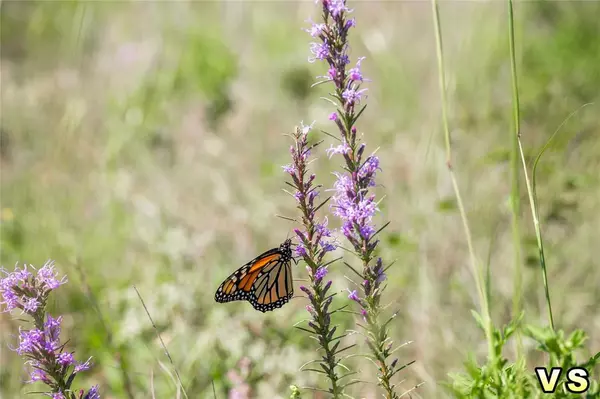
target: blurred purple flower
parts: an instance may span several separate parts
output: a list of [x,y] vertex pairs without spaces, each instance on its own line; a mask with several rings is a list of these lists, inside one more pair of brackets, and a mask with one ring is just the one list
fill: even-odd
[[248,378],[250,374],[251,368],[251,363],[250,359],[246,358],[241,358],[237,366],[240,370],[232,369],[227,372],[227,376],[232,383],[233,387],[229,391],[228,399],[249,399],[251,396],[251,388],[248,382]]
[[[10,312],[16,308],[33,319],[34,329],[19,329],[18,344],[14,351],[28,361],[24,362],[31,367],[29,383],[41,381],[50,387],[51,391],[46,394],[55,398],[65,398],[63,393],[70,389],[76,373],[89,369],[91,357],[84,363],[76,363],[72,353],[63,351],[65,345],[60,342],[60,338],[62,317],[55,318],[44,311],[50,293],[61,285],[67,282],[66,276],[58,279],[58,273],[54,268],[54,261],[48,261],[34,274],[28,271],[25,265],[21,270],[17,265],[12,273],[1,268],[0,289],[0,312]],[[91,389],[86,398],[91,399],[99,398],[96,387],[96,394]]]
[[316,23],[311,20],[306,21],[312,24],[310,29],[303,29],[311,35],[311,37],[316,38],[320,36],[323,32],[326,26],[325,24],[321,23]]
[[342,96],[346,101],[346,105],[347,104],[351,106],[355,104],[360,102],[362,95],[367,89],[362,89],[358,90],[354,87],[350,87],[343,91]]
[[351,292],[348,288],[349,296],[348,294],[348,298],[352,300],[360,303],[360,299],[358,295],[356,290],[352,290]]
[[38,283],[46,288],[46,289],[53,290],[57,288],[61,285],[67,282],[66,276],[59,280],[57,278],[58,273],[54,269],[54,261],[50,261],[45,263],[42,268],[38,270],[37,274],[36,279]]
[[348,76],[351,81],[363,81],[363,76],[361,70],[361,62],[367,57],[360,57],[357,61],[356,66],[348,71]]
[[335,147],[331,146],[330,148],[326,150],[326,152],[329,158],[336,154],[348,154],[351,150],[351,149],[345,141],[345,140],[341,144]]
[[89,360],[82,363],[78,363],[74,368],[74,373],[76,373],[87,370],[92,366],[91,357],[87,359]]
[[326,276],[328,271],[326,267],[319,267],[315,273],[314,276],[315,281],[319,282],[320,281]]
[[321,241],[321,247],[324,252],[331,252],[336,250],[337,248],[336,244],[335,244],[331,242]]
[[313,55],[313,57],[309,57],[309,62],[313,63],[318,60],[324,60],[328,57],[330,53],[330,49],[328,44],[326,43],[312,43],[310,48],[311,52]]
[[298,243],[295,249],[295,252],[297,256],[302,257],[307,256],[306,248],[305,248],[304,244],[300,243]]
[[72,353],[66,352],[62,352],[64,353],[60,353],[57,359],[57,362],[63,366],[68,366],[74,363],[74,357]]
[[96,386],[92,386],[90,389],[82,399],[100,399],[99,389],[98,385],[94,385]]
[[346,7],[346,1],[344,0],[327,0],[327,8],[328,10],[334,18],[341,16],[342,12],[350,13],[354,11]]
[[295,170],[293,166],[291,165],[286,165],[282,166],[283,170],[287,173],[291,174],[292,176],[295,172]]

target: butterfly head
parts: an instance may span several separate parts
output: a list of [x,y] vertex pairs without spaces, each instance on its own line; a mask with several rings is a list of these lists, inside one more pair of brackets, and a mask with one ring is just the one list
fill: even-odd
[[282,253],[287,254],[290,256],[291,256],[291,250],[292,240],[289,238],[288,237],[280,246],[280,248],[279,248]]
[[292,252],[291,246],[293,245],[292,240],[288,238],[280,245],[279,250],[282,255],[289,261],[290,259],[295,261],[296,263],[296,260],[293,255]]

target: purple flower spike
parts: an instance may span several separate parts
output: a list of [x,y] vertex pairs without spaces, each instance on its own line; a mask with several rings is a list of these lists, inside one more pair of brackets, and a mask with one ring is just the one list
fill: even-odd
[[[42,382],[50,387],[50,392],[45,392],[47,397],[67,399],[64,392],[75,392],[71,387],[75,373],[89,369],[91,358],[83,364],[76,364],[73,353],[65,351],[65,344],[60,342],[62,316],[54,317],[44,311],[50,293],[67,282],[66,276],[59,278],[53,261],[48,261],[34,274],[28,271],[26,265],[21,269],[17,266],[12,273],[0,267],[0,312],[10,312],[15,309],[20,309],[22,314],[30,316],[34,328],[28,329],[19,328],[18,345],[13,349],[18,355],[23,357],[30,368],[28,383]],[[97,394],[89,398],[98,398]],[[59,386],[62,391],[57,391]]]
[[[317,336],[321,348],[327,351],[327,356],[319,361],[327,373],[332,383],[331,392],[337,397],[341,397],[342,389],[338,384],[339,377],[336,370],[339,363],[335,353],[330,350],[335,329],[330,323],[329,307],[334,297],[325,295],[331,284],[330,280],[324,288],[321,282],[328,272],[328,268],[323,266],[325,254],[335,249],[326,217],[320,220],[316,217],[317,210],[323,206],[318,199],[321,186],[315,185],[316,175],[309,172],[308,167],[310,162],[309,157],[318,144],[309,144],[308,136],[313,125],[297,127],[293,135],[294,144],[291,151],[292,163],[283,169],[291,172],[291,181],[287,183],[295,189],[294,196],[297,208],[300,212],[302,227],[294,230],[298,240],[295,250],[296,254],[305,262],[310,284],[309,288],[301,285],[300,290],[305,294],[309,303],[305,306],[310,315],[308,325]],[[313,57],[312,61],[329,57],[331,48],[325,41],[322,45],[312,44]],[[325,39],[324,29],[329,32],[330,28],[314,24],[312,34]]]
[[[357,290],[349,291],[348,298],[359,304],[361,313],[369,331],[384,331],[380,334],[372,334],[369,338],[373,357],[378,359],[378,382],[385,392],[386,398],[398,398],[393,385],[389,382],[394,374],[393,367],[387,367],[389,352],[384,348],[389,339],[387,332],[378,319],[381,312],[380,298],[383,289],[381,285],[386,278],[381,260],[374,262],[378,241],[375,237],[377,230],[373,221],[375,214],[378,210],[378,201],[370,189],[376,186],[376,176],[380,168],[379,158],[374,155],[364,157],[366,146],[358,132],[357,124],[365,108],[356,106],[366,99],[366,89],[363,84],[370,81],[363,75],[362,66],[365,57],[359,57],[353,67],[349,67],[350,62],[349,51],[351,47],[349,40],[349,29],[356,26],[356,21],[347,17],[352,10],[348,8],[346,0],[321,0],[323,21],[325,26],[318,29],[321,34],[313,36],[321,42],[311,44],[311,63],[320,60],[326,61],[327,74],[320,83],[332,85],[331,97],[336,109],[328,116],[339,132],[338,141],[326,151],[329,159],[338,154],[342,160],[344,172],[334,173],[336,177],[330,209],[332,213],[340,219],[341,231],[351,245],[353,251],[361,261],[362,279],[361,290],[364,295],[362,300]],[[323,253],[333,250],[334,246],[324,240],[320,243]],[[324,325],[328,325],[329,313],[321,319],[326,320]],[[322,291],[327,291],[330,287],[328,282]],[[316,232],[317,237],[325,236]]]

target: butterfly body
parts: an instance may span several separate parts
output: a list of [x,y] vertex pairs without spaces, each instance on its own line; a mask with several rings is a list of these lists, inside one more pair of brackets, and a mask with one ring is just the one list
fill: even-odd
[[263,312],[271,311],[282,306],[290,300],[293,295],[293,283],[291,267],[292,254],[291,247],[291,240],[289,239],[278,247],[265,252],[241,267],[233,273],[220,285],[215,294],[215,301],[221,303],[240,300],[248,300],[256,310]]

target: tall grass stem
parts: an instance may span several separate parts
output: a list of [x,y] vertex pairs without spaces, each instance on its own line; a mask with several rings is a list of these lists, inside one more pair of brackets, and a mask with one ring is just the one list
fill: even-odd
[[548,280],[547,275],[547,269],[544,252],[542,235],[540,226],[537,202],[536,185],[536,176],[537,166],[542,156],[549,146],[553,139],[564,125],[578,112],[585,107],[594,103],[586,103],[570,114],[558,127],[554,132],[540,151],[534,162],[532,172],[532,180],[531,184],[527,172],[527,166],[519,132],[518,138],[518,142],[521,159],[523,166],[529,200],[539,253],[542,276],[544,286],[547,305],[548,319],[550,326],[554,332],[555,328]]
[[450,132],[447,113],[445,70],[444,64],[442,40],[438,4],[437,0],[432,0],[432,11],[433,15],[435,32],[439,82],[442,113],[442,120],[446,149],[446,160],[447,166],[451,179],[466,238],[470,259],[470,263],[478,294],[483,318],[483,323],[488,345],[488,355],[492,361],[495,357],[495,353],[492,332],[492,326],[487,297],[488,297],[484,291],[484,280],[483,271],[477,260],[474,249],[471,232],[463,203],[462,198],[452,163],[452,151],[450,139]]
[[[513,247],[514,254],[513,281],[514,286],[513,293],[513,307],[512,311],[513,319],[520,316],[522,309],[522,276],[523,272],[522,261],[522,252],[520,226],[519,220],[520,216],[520,195],[519,172],[519,152],[518,137],[520,130],[520,109],[515,49],[514,30],[514,23],[513,0],[508,0],[508,38],[511,69],[512,97],[512,109],[513,129],[509,130],[510,138],[510,173],[511,191],[510,200],[512,217],[511,220]],[[520,330],[516,330],[516,358],[521,359],[523,355],[522,339]],[[519,392],[521,392],[521,384],[519,379]]]
[[162,347],[172,366],[177,378],[181,390],[186,398],[189,399],[186,391],[183,385],[181,380],[180,375],[166,346],[150,314],[142,297],[137,288],[134,285],[133,287],[137,294],[152,325],[160,342]]

